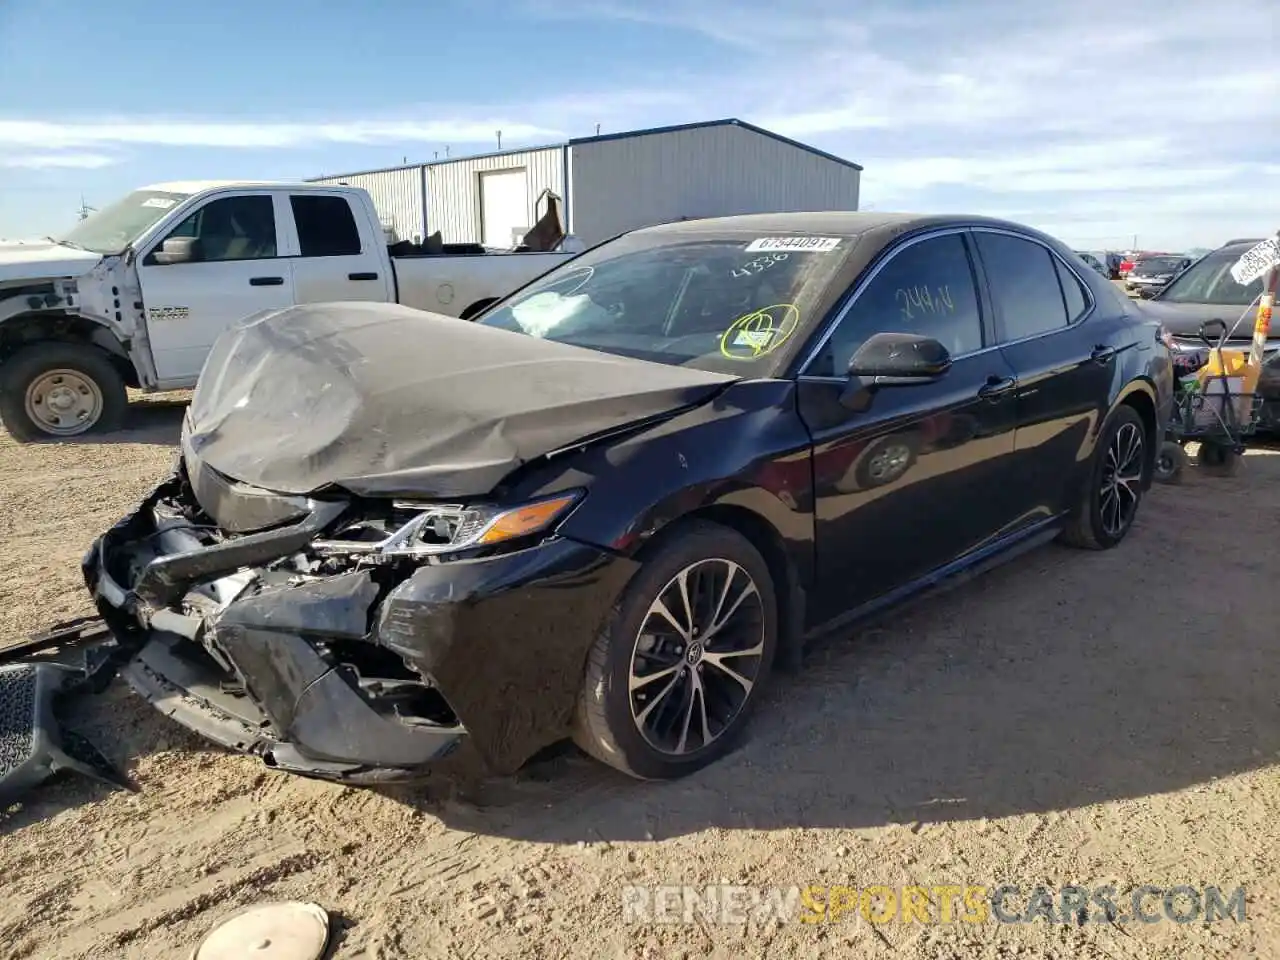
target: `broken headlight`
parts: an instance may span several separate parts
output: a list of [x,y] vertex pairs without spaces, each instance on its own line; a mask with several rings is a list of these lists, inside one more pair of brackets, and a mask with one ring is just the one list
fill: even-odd
[[581,496],[580,490],[515,506],[477,505],[438,505],[398,501],[393,505],[400,510],[421,510],[377,546],[375,552],[385,556],[416,556],[445,554],[516,541],[544,531],[564,517]]

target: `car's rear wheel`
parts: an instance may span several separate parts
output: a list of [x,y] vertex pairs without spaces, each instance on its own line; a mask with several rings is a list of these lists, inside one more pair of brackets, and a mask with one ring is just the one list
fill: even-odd
[[685,775],[712,763],[730,749],[743,730],[771,670],[777,638],[777,601],[767,564],[748,540],[728,527],[698,521],[670,534],[650,555],[628,585],[591,650],[577,709],[574,739],[589,754],[623,772],[641,779],[668,779]]
[[1093,456],[1089,480],[1076,507],[1069,516],[1061,536],[1063,542],[1079,548],[1099,550],[1114,547],[1124,539],[1136,517],[1146,483],[1149,466],[1147,429],[1135,409],[1123,404],[1115,410],[1105,423]]

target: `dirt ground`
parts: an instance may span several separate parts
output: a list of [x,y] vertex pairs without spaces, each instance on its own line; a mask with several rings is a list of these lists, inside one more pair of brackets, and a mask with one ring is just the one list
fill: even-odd
[[[1275,681],[1280,610],[1280,454],[1251,451],[1235,479],[1190,474],[1182,487],[1154,490],[1128,543],[1102,555],[1045,547],[985,577],[812,651],[803,674],[778,678],[741,751],[686,781],[662,785],[631,782],[568,750],[509,779],[466,784],[445,778],[428,789],[385,794],[296,779],[206,746],[117,688],[78,708],[74,723],[135,779],[139,792],[115,791],[75,777],[52,781],[0,817],[0,954],[14,958],[184,958],[214,923],[242,904],[288,898],[318,901],[339,920],[333,956],[345,958],[853,957],[1226,958],[1280,956],[1280,702]],[[867,923],[852,912],[840,924],[623,923],[625,885],[1020,885],[1215,885],[1247,890],[1247,920],[1209,923]],[[164,400],[135,405],[132,431],[92,442],[20,446],[0,435],[0,641],[88,610],[77,563],[85,546],[155,482],[170,460],[181,406]]]

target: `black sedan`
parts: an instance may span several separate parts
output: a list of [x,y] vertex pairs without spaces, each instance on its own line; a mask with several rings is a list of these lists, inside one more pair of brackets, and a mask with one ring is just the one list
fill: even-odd
[[1171,361],[1163,331],[1057,241],[1016,224],[981,218],[811,212],[685,222],[638,230],[592,249],[518,291],[471,323],[391,305],[341,303],[295,307],[238,324],[215,345],[187,413],[175,472],[90,548],[83,562],[88,586],[125,655],[127,680],[169,716],[219,743],[304,775],[364,783],[409,779],[466,743],[497,772],[512,771],[543,747],[570,737],[601,761],[642,779],[681,776],[720,757],[741,731],[776,663],[796,663],[804,640],[1051,539],[1100,550],[1123,541],[1148,487],[1171,400]]
[[1176,255],[1160,255],[1141,258],[1137,260],[1125,279],[1126,289],[1132,292],[1137,292],[1140,297],[1149,298],[1155,295],[1175,278],[1192,263],[1192,258]]

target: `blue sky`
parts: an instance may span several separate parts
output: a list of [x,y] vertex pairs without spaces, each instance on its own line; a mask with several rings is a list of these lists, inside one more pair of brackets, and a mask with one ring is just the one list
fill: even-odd
[[1280,227],[1280,8],[1274,0],[1020,0],[365,0],[359,3],[224,0],[218,4],[147,0],[0,0],[0,237],[55,234],[72,225],[82,196],[97,207],[137,186],[165,179],[306,177],[494,148],[499,128],[504,147],[642,127],[737,116],[862,163],[864,208],[972,212],[1011,217],[1048,230],[1080,248],[1139,245],[1166,248],[1216,245],[1231,236],[1266,234]]

